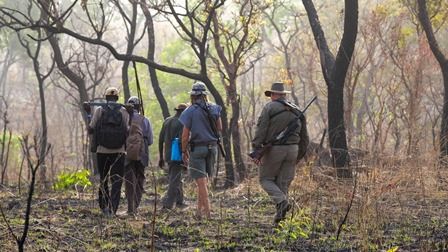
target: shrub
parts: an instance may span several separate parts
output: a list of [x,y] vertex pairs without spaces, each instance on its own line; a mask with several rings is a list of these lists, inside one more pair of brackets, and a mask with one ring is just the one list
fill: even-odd
[[54,189],[57,190],[64,190],[79,186],[84,188],[88,187],[92,185],[91,181],[89,180],[90,172],[89,170],[85,169],[81,170],[80,170],[70,173],[71,172],[66,173],[64,172],[57,176],[57,180],[55,184],[54,185]]

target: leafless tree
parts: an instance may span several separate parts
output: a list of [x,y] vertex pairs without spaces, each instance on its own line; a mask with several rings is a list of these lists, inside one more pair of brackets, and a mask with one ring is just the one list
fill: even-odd
[[238,13],[236,17],[230,17],[230,21],[225,22],[220,14],[215,12],[213,19],[213,37],[217,58],[212,57],[222,77],[226,92],[228,101],[232,109],[232,115],[229,122],[229,131],[228,135],[232,137],[232,147],[236,165],[240,181],[244,180],[247,176],[241,149],[241,139],[239,123],[241,100],[237,88],[237,80],[239,76],[245,72],[243,68],[246,60],[250,55],[259,39],[258,33],[260,16],[263,6],[255,0],[245,0],[237,3]]
[[309,21],[314,35],[315,41],[320,52],[320,57],[323,76],[327,85],[328,95],[328,121],[330,146],[334,162],[334,166],[338,168],[336,173],[340,177],[352,177],[351,171],[343,168],[347,166],[349,159],[347,148],[347,143],[345,126],[344,121],[344,87],[346,75],[354,49],[358,28],[358,0],[345,0],[344,17],[344,25],[343,34],[339,49],[336,58],[334,56],[329,48],[319,20],[317,12],[311,0],[302,0],[307,12]]
[[[444,91],[443,100],[443,109],[441,122],[440,143],[440,154],[441,158],[445,159],[448,155],[448,59],[446,55],[444,55],[438,44],[431,22],[430,18],[428,14],[427,5],[426,1],[421,0],[417,0],[418,6],[418,17],[426,35],[430,48],[434,56],[438,62],[442,71]],[[445,1],[434,1],[440,5]]]
[[[24,219],[23,229],[22,233],[20,237],[17,236],[14,231],[5,215],[2,208],[0,206],[0,210],[2,217],[6,224],[10,234],[16,242],[18,247],[18,251],[24,251],[24,246],[28,233],[30,226],[30,219],[32,207],[32,200],[34,193],[35,188],[36,176],[38,170],[42,163],[39,161],[45,160],[45,156],[48,154],[51,147],[49,144],[44,151],[41,150],[42,146],[39,144],[43,142],[35,136],[33,140],[32,146],[29,142],[28,136],[23,136],[21,139],[22,152],[26,160],[31,173],[31,179],[28,191],[27,202]],[[42,152],[44,155],[42,158],[40,155]]]
[[2,95],[1,100],[2,105],[0,108],[2,108],[2,119],[3,127],[2,131],[1,148],[0,156],[1,178],[1,184],[6,184],[7,182],[7,172],[9,156],[9,152],[12,139],[12,133],[10,129],[9,131],[9,135],[7,139],[8,123],[9,125],[8,110],[9,106],[5,98]]
[[[140,4],[142,10],[144,14],[145,18],[147,32],[148,46],[147,58],[150,62],[155,60],[155,31],[154,26],[153,17],[150,11],[146,0],[142,0]],[[153,67],[148,65],[148,69],[150,76],[152,87],[155,95],[160,105],[162,112],[163,117],[166,118],[170,116],[170,114],[167,102],[164,96],[160,87],[157,75],[156,69]]]
[[[298,104],[298,99],[296,94],[296,90],[294,82],[295,77],[294,72],[295,72],[292,66],[292,58],[295,51],[299,47],[294,45],[297,43],[297,36],[300,30],[298,20],[300,17],[298,10],[296,10],[291,6],[287,6],[284,1],[274,1],[271,8],[264,11],[264,12],[278,39],[280,45],[276,45],[268,39],[267,40],[273,47],[283,55],[286,75],[284,82],[291,86],[291,94],[295,103]],[[277,13],[282,11],[288,14],[286,15],[281,14],[280,18]]]
[[[51,65],[47,71],[47,73],[42,73],[40,56],[42,47],[43,32],[45,32],[41,29],[36,29],[32,35],[28,34],[29,38],[25,38],[21,32],[17,32],[18,39],[20,43],[25,50],[28,57],[32,60],[33,66],[39,89],[40,106],[41,120],[41,130],[40,137],[41,143],[39,144],[41,147],[41,153],[38,155],[44,159],[38,161],[41,167],[40,172],[40,180],[45,186],[46,176],[46,171],[45,152],[47,148],[48,136],[47,132],[48,132],[45,95],[45,81],[50,75],[53,69],[54,65],[54,61],[52,61]],[[29,18],[32,18],[31,12],[33,11],[33,5],[30,1],[27,10],[27,14]],[[31,19],[32,23],[37,21]]]

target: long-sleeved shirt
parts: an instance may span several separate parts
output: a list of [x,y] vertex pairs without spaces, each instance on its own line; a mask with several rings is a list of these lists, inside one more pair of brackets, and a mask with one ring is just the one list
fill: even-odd
[[[143,122],[142,128],[144,141],[144,148],[142,149],[141,156],[141,162],[145,167],[148,166],[149,162],[149,146],[153,144],[153,133],[151,124],[148,118],[144,117]],[[133,120],[142,115],[139,114],[137,110],[133,110],[132,120]]]
[[[255,135],[252,141],[253,148],[258,148],[265,144],[269,142],[288,126],[289,122],[297,118],[297,117],[290,109],[280,102],[275,101],[271,101],[265,105],[258,119],[256,127]],[[301,116],[301,126],[297,128],[295,132],[294,132],[289,136],[284,144],[288,145],[293,144],[298,144],[301,149],[306,149],[309,140],[307,130],[305,117]]]

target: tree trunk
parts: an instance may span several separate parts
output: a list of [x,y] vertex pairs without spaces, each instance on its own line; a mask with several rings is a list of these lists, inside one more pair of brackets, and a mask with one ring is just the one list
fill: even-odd
[[214,86],[206,74],[202,80],[206,85],[210,92],[213,96],[217,104],[222,107],[221,117],[223,130],[222,128],[222,134],[223,146],[226,153],[225,162],[225,170],[226,175],[224,187],[231,187],[235,185],[235,178],[233,162],[231,149],[232,150],[230,141],[231,131],[228,124],[227,110],[224,101],[218,91]]
[[[2,68],[0,76],[0,80],[1,94],[3,97],[7,97],[6,90],[7,78],[8,72],[9,74],[9,69],[13,63],[13,58],[12,54],[8,48],[4,59],[3,60]],[[0,108],[1,110],[3,105],[1,102],[0,104]]]
[[127,101],[130,97],[129,81],[128,70],[130,61],[124,61],[122,67],[122,83],[124,99],[124,102],[128,102]]
[[[39,161],[40,165],[40,173],[39,171],[40,179],[41,183],[42,183],[46,186],[46,173],[47,173],[45,155],[47,148],[47,143],[48,139],[47,132],[48,125],[47,127],[46,108],[46,103],[44,89],[44,81],[39,77],[38,76],[39,86],[39,93],[41,112],[41,125],[42,129],[40,143],[40,147],[39,145],[40,151],[39,157],[41,160]],[[35,74],[39,74],[38,69]]]
[[443,108],[441,124],[440,143],[440,154],[441,158],[446,159],[448,156],[448,60],[443,67],[442,70],[443,77],[444,91]]
[[[145,1],[142,1],[142,10],[145,16],[147,25],[148,43],[148,48],[147,59],[154,62],[155,54],[155,34],[153,20],[150,12],[146,5]],[[158,81],[156,69],[148,65],[148,69],[150,77],[153,90],[162,111],[163,118],[165,119],[170,116],[168,105],[165,99],[161,89]]]
[[328,112],[329,139],[330,143],[333,162],[334,167],[338,168],[337,171],[339,177],[350,177],[351,173],[346,169],[339,169],[347,166],[349,160],[348,159],[346,136],[344,122],[344,112],[343,97],[344,95],[343,86],[338,85],[333,88],[329,87],[327,108]]
[[285,60],[285,65],[287,73],[288,78],[290,82],[291,88],[291,95],[295,104],[298,105],[299,105],[297,96],[295,93],[294,80],[291,71],[291,61],[289,55],[290,54],[286,51],[289,49],[285,48],[284,54]]
[[[134,42],[135,38],[137,22],[137,9],[138,5],[137,1],[130,1],[132,5],[132,16],[130,21],[129,22],[130,29],[128,34],[127,35],[127,42],[126,55],[132,55],[132,54],[134,50],[135,46]],[[128,74],[128,70],[130,62],[129,61],[125,61],[123,62],[122,71],[122,83],[125,102],[130,98],[129,79]]]
[[444,93],[444,97],[442,117],[441,121],[440,144],[440,158],[444,161],[446,161],[448,154],[448,60],[446,56],[442,53],[435,37],[433,29],[427,12],[426,1],[424,0],[418,0],[418,16],[424,30],[430,47],[432,52],[439,64],[442,72],[443,79]]
[[333,164],[337,169],[337,173],[338,177],[351,178],[351,171],[345,168],[348,164],[349,160],[347,148],[347,142],[344,121],[344,85],[347,72],[353,53],[357,35],[358,17],[358,0],[345,0],[344,28],[343,35],[336,58],[330,51],[315,8],[311,0],[303,0],[303,1],[318,49],[319,49],[323,74],[327,85],[328,93],[328,104],[327,102],[329,135],[330,146],[333,159]]
[[[1,149],[0,164],[2,169],[1,174],[1,182],[0,182],[3,186],[5,183],[5,178],[7,167],[7,166],[4,161],[5,159],[5,154],[8,155],[10,154],[6,152],[6,141],[7,123],[8,125],[7,118],[7,111],[4,112],[3,121],[4,125],[3,126],[3,131],[1,145]],[[11,141],[11,136],[10,134],[9,141],[10,143]],[[7,108],[8,107],[5,107],[5,111]]]
[[236,78],[232,78],[229,82],[230,84],[228,88],[229,92],[228,93],[230,101],[231,99],[232,112],[232,116],[230,120],[230,132],[232,137],[232,141],[233,153],[235,160],[235,167],[238,173],[239,177],[239,181],[245,180],[246,176],[246,169],[243,158],[241,150],[241,137],[239,123],[238,123],[240,116],[240,100],[237,94],[236,89]]

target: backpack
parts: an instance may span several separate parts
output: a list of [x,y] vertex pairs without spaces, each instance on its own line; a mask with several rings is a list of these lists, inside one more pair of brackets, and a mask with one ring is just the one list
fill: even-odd
[[134,160],[136,161],[141,160],[141,154],[144,146],[143,127],[143,122],[144,118],[141,114],[136,114],[135,118],[132,119],[128,137],[126,141],[126,158],[129,160]]
[[96,132],[97,132],[97,144],[105,147],[111,149],[117,149],[122,147],[126,143],[127,125],[122,118],[121,109],[121,105],[117,104],[108,104],[102,107],[102,114],[100,118]]

